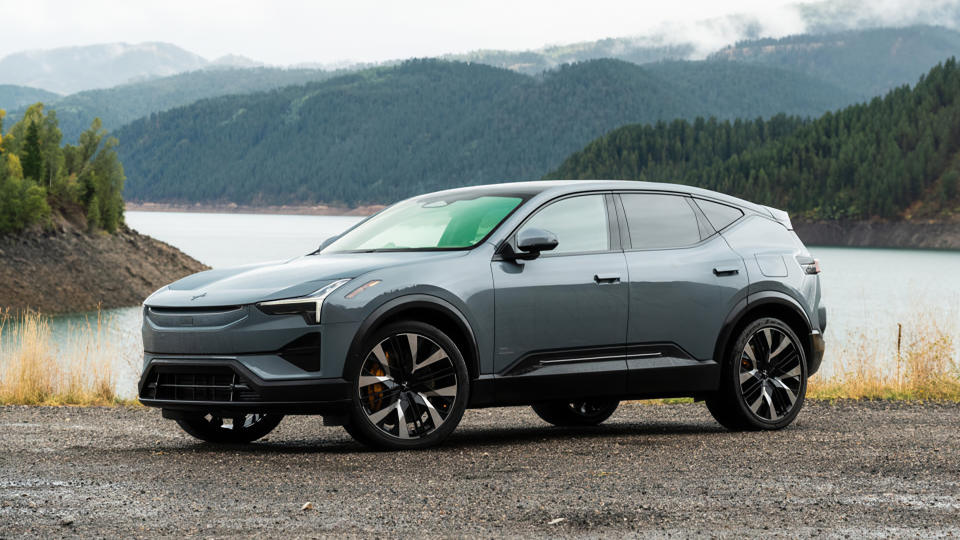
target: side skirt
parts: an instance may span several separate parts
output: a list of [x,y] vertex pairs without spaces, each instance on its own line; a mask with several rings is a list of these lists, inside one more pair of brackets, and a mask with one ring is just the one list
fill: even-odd
[[[601,356],[595,349],[592,357],[579,350],[577,355],[560,354],[556,351],[534,353],[498,374],[484,375],[473,381],[469,406],[473,408],[499,406],[524,405],[553,400],[598,398],[627,400],[678,397],[700,398],[719,389],[720,365],[712,360],[697,360],[672,343],[632,345],[619,349],[623,356],[615,355],[608,347]],[[558,361],[560,356],[568,356],[568,361]]]

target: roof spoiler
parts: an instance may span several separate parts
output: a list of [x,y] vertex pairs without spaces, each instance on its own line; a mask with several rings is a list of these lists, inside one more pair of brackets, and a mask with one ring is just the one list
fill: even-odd
[[789,230],[793,230],[793,226],[789,216],[787,212],[767,206],[762,206],[770,215],[774,220],[780,223],[785,226]]

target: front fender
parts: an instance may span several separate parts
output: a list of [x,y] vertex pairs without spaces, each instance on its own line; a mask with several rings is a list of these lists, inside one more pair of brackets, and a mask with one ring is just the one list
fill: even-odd
[[[479,349],[473,326],[462,311],[449,302],[440,297],[426,294],[410,294],[396,297],[382,304],[372,311],[361,323],[350,346],[347,356],[347,363],[362,361],[364,338],[373,330],[385,322],[407,311],[416,310],[428,310],[436,313],[454,324],[467,341],[466,346],[468,350],[464,352],[469,362],[476,362],[479,357]],[[474,374],[478,373],[478,366],[474,363],[471,370]]]

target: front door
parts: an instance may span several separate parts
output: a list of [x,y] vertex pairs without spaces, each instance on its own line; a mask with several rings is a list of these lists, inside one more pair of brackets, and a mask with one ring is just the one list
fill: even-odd
[[611,196],[600,193],[568,197],[549,203],[524,223],[519,230],[530,226],[555,233],[559,242],[556,248],[531,261],[492,261],[495,292],[495,345],[496,393],[500,401],[528,402],[541,399],[618,395],[626,393],[626,361],[624,355],[628,310],[627,302],[628,284],[627,266],[620,242]]

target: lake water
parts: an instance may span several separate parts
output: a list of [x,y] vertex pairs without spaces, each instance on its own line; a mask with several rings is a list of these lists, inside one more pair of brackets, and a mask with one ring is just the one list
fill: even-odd
[[[920,316],[932,318],[960,344],[960,252],[946,251],[819,247],[811,246],[811,252],[822,261],[824,296],[828,309],[827,351],[824,372],[828,373],[839,360],[843,348],[872,342],[877,353],[887,358],[896,347],[898,322],[909,328]],[[222,267],[264,261],[289,259],[312,251],[325,239],[342,231],[358,221],[356,217],[142,212],[128,212],[125,219],[132,228],[173,245],[209,266]],[[140,360],[140,308],[108,310],[104,315],[111,343],[118,348],[119,388],[124,395],[134,395]],[[53,328],[58,339],[64,340],[78,324],[95,324],[97,314],[79,314],[55,318]]]

